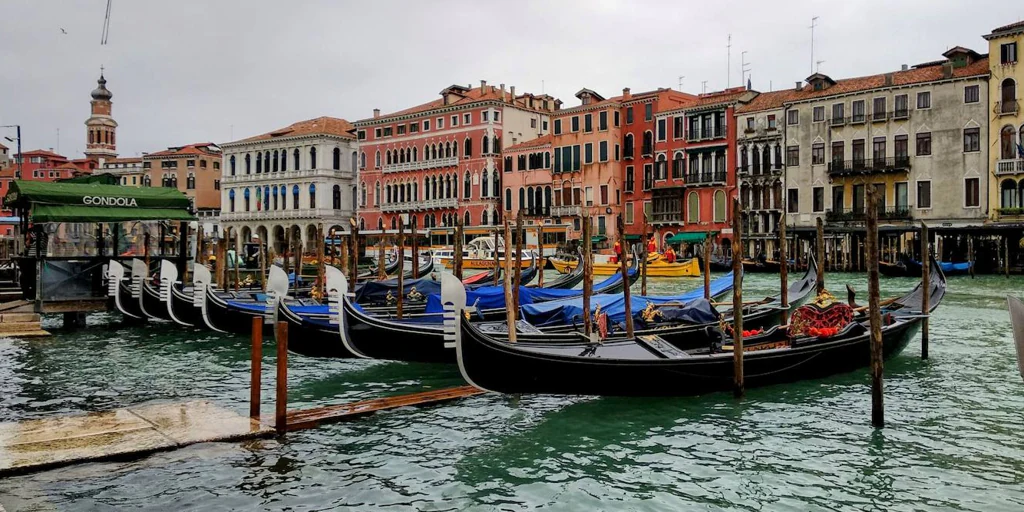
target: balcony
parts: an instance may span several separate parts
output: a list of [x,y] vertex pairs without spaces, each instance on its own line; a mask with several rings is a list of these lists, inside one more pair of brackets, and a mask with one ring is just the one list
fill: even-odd
[[386,174],[399,172],[420,170],[444,167],[457,166],[459,162],[459,157],[450,157],[446,158],[441,158],[386,165],[382,166],[382,172]]
[[871,116],[871,122],[884,122],[888,120],[889,116],[889,112],[882,111],[880,112],[873,112]]
[[996,171],[995,175],[1015,175],[1024,173],[1024,158],[1020,158],[1016,159],[1003,159],[997,161]]
[[830,176],[843,176],[861,174],[899,172],[904,172],[908,171],[910,167],[909,156],[900,156],[896,157],[854,160],[842,161],[836,161],[828,163],[828,171]]
[[[845,208],[838,210],[826,210],[825,220],[828,222],[862,222],[866,221],[866,209],[862,207],[860,208]],[[912,216],[909,207],[905,206],[899,206],[888,208],[879,208],[879,213],[878,220],[883,221],[908,221],[912,220]]]
[[549,217],[551,214],[551,207],[531,207],[529,208],[521,209],[520,213],[527,217]]
[[739,166],[736,168],[737,176],[741,177],[772,176],[778,176],[781,172],[783,168],[781,162],[778,162],[766,167],[758,165],[750,166]]
[[840,116],[841,117],[833,117],[829,122],[831,126],[842,126],[846,124],[848,120],[844,117]]
[[281,180],[304,179],[320,177],[331,178],[351,179],[355,177],[352,171],[328,169],[305,169],[297,171],[292,170],[266,173],[223,175],[221,179],[223,185],[238,183],[265,182],[272,184],[276,184],[281,182]]
[[690,131],[687,135],[687,142],[697,142],[706,140],[710,140],[726,137],[726,126],[720,126],[713,129]]
[[653,225],[676,224],[683,224],[683,216],[681,212],[656,212],[651,214],[651,221]]
[[702,186],[724,184],[726,183],[727,174],[723,171],[709,173],[690,173],[686,175],[686,179],[685,186]]
[[861,113],[860,114],[854,113],[851,117],[849,121],[850,124],[862,124],[866,122],[866,118],[865,114]]
[[582,210],[580,205],[565,205],[563,206],[555,206],[551,207],[551,216],[555,217],[570,216],[582,216]]
[[1024,220],[1024,208],[1012,207],[1006,208],[996,208],[997,219],[1001,221],[1019,221]]
[[910,115],[909,113],[909,109],[896,109],[892,114],[892,119],[897,120],[904,120],[909,119]]
[[266,221],[287,220],[340,218],[345,219],[351,218],[354,213],[350,210],[336,210],[328,208],[304,208],[300,209],[270,210],[259,211],[255,210],[247,212],[222,212],[219,217],[220,222],[245,221]]
[[993,110],[993,113],[998,116],[1009,115],[1017,115],[1019,111],[1019,103],[1016,99],[1011,101],[997,101]]

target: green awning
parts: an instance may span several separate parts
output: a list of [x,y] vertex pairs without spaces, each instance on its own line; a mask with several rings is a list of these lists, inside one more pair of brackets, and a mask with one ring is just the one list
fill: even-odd
[[174,188],[129,187],[114,185],[14,180],[11,184],[9,191],[4,200],[5,208],[24,208],[29,210],[29,219],[33,222],[113,222],[143,220],[194,220],[191,210],[191,201],[186,195]]
[[595,235],[597,236],[592,236],[591,242],[594,243],[598,243],[603,242],[607,240],[607,237],[604,235]]
[[642,240],[640,235],[632,234],[626,234],[623,238],[627,241],[638,241]]
[[704,241],[707,236],[707,232],[684,232],[680,233],[677,233],[669,237],[666,242],[671,244],[680,243],[695,243]]

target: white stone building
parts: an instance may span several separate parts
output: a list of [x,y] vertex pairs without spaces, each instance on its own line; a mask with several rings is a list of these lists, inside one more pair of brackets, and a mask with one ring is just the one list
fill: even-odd
[[355,217],[358,147],[353,127],[346,119],[321,117],[295,123],[287,127],[257,136],[222,144],[224,168],[222,176],[221,226],[230,241],[238,234],[242,244],[256,237],[270,241],[270,247],[278,254],[285,252],[289,240],[299,238],[307,252],[315,249],[317,225],[322,224],[326,236],[332,228],[337,232],[349,232],[351,219]]

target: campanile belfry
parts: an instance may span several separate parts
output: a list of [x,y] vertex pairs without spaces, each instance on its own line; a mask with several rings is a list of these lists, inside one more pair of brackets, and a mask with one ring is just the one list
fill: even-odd
[[87,130],[87,143],[85,153],[87,158],[101,162],[109,158],[116,158],[116,133],[117,123],[112,117],[112,94],[106,87],[106,81],[101,67],[101,75],[98,81],[98,87],[91,92],[91,115],[86,122]]

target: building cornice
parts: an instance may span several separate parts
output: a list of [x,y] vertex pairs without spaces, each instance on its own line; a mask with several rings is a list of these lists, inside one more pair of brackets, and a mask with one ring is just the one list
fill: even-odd
[[823,100],[832,100],[867,94],[931,86],[957,82],[961,81],[984,80],[988,80],[990,73],[987,72],[974,75],[914,83],[865,89],[832,95],[823,95],[805,99],[783,102],[783,108],[801,104],[811,103]]
[[489,106],[494,106],[513,109],[535,114],[548,115],[552,113],[538,109],[533,109],[510,103],[497,100],[479,100],[468,103],[453,105],[442,106],[413,113],[384,116],[377,118],[367,118],[353,122],[353,126],[357,128],[369,127],[379,125],[388,124],[394,122],[419,118],[425,118],[436,115]]
[[285,142],[290,142],[301,141],[320,138],[328,138],[348,142],[357,142],[354,136],[347,137],[335,134],[321,133],[308,134],[295,136],[290,136],[268,139],[230,142],[217,145],[223,150],[225,148],[239,148],[249,146],[253,146],[270,145]]

